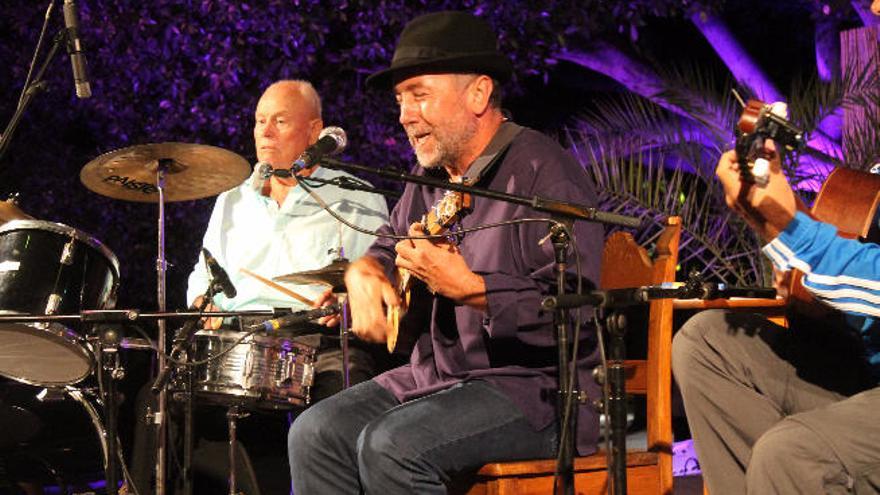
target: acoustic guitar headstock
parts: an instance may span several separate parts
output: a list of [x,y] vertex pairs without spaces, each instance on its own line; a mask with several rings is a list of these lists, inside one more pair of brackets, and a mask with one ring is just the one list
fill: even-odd
[[740,173],[744,181],[757,184],[762,187],[766,185],[769,175],[769,158],[764,151],[764,141],[770,139],[775,142],[780,154],[784,151],[792,151],[802,149],[805,143],[804,132],[788,121],[787,108],[786,104],[781,102],[770,104],[755,99],[751,99],[743,105],[743,112],[736,126],[736,150],[740,168]]

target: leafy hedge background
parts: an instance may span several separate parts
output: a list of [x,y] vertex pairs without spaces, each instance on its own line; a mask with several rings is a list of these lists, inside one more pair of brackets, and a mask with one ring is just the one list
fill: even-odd
[[[95,235],[116,253],[123,269],[118,307],[155,308],[156,205],[118,201],[89,192],[77,179],[82,166],[103,152],[138,144],[169,141],[204,143],[226,148],[254,161],[252,138],[253,108],[262,89],[277,78],[311,79],[323,97],[325,123],[344,126],[351,142],[344,158],[378,167],[409,168],[412,155],[397,122],[391,94],[364,90],[365,76],[389,63],[396,38],[406,21],[423,12],[447,9],[468,10],[488,19],[499,34],[501,48],[513,58],[517,76],[506,88],[506,103],[518,121],[560,138],[593,173],[626,169],[634,163],[646,164],[652,175],[636,174],[633,184],[661,184],[663,197],[638,199],[626,185],[623,197],[610,188],[605,197],[609,207],[652,218],[682,208],[680,179],[669,178],[669,170],[682,169],[695,178],[694,191],[712,189],[701,170],[714,164],[721,146],[716,139],[684,167],[656,152],[649,161],[629,144],[604,153],[609,142],[601,130],[632,136],[639,125],[649,139],[685,125],[643,97],[626,107],[628,95],[620,81],[567,60],[565,54],[598,41],[620,48],[651,67],[669,69],[683,64],[700,69],[665,78],[670,88],[692,87],[714,105],[730,105],[725,93],[730,76],[710,46],[700,38],[688,19],[697,12],[722,15],[775,82],[786,88],[795,75],[816,72],[812,44],[816,19],[833,19],[839,28],[858,25],[849,2],[784,1],[774,2],[673,1],[669,0],[413,1],[274,0],[237,2],[214,0],[152,0],[147,2],[80,0],[81,33],[90,68],[93,98],[79,101],[74,96],[67,56],[61,52],[47,70],[48,91],[38,95],[22,120],[7,157],[0,165],[0,194],[20,193],[20,207],[37,218],[65,223]],[[12,116],[49,1],[4,0],[0,20],[0,123]],[[168,308],[183,308],[186,278],[196,257],[214,198],[170,204],[167,209]],[[697,217],[704,220],[724,210],[717,197],[709,195]],[[735,266],[717,275],[755,281],[760,275]],[[63,27],[60,2],[56,2],[46,41]],[[719,121],[711,129],[732,129],[732,121]],[[746,234],[744,240],[747,255],[756,242]],[[701,257],[699,263],[713,262],[710,256]]]

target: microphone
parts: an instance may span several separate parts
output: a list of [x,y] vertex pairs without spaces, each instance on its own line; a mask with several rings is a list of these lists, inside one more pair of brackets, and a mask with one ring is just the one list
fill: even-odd
[[82,99],[91,97],[91,89],[87,71],[87,64],[79,35],[79,25],[76,5],[73,0],[64,0],[63,9],[63,14],[65,25],[67,32],[67,50],[71,62],[76,94],[78,98]]
[[258,172],[260,174],[260,178],[264,180],[269,179],[273,174],[273,168],[270,163],[264,162],[259,162],[255,164],[255,168]]
[[202,251],[212,282],[219,285],[224,295],[228,298],[233,298],[236,296],[237,292],[234,286],[230,280],[227,273],[220,265],[207,249],[203,247]]
[[331,305],[312,310],[306,310],[297,312],[250,326],[249,329],[255,331],[265,331],[269,332],[278,330],[281,328],[307,322],[313,320],[338,313],[340,309],[336,303]]
[[298,159],[292,164],[291,168],[294,172],[311,167],[318,163],[323,157],[333,155],[344,150],[347,145],[347,137],[345,131],[339,127],[332,126],[324,128],[321,132],[317,141],[313,144],[305,149]]

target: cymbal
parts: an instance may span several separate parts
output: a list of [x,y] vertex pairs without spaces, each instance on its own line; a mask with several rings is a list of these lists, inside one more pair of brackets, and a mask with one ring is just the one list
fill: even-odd
[[116,199],[140,202],[158,202],[157,171],[160,162],[166,166],[164,197],[166,202],[193,200],[215,195],[239,185],[247,178],[251,171],[250,166],[244,158],[233,152],[217,147],[199,144],[168,142],[132,146],[102,154],[85,165],[80,172],[80,180],[89,189],[96,193]]
[[273,280],[283,282],[289,282],[301,284],[323,284],[332,287],[334,292],[345,292],[344,275],[349,263],[348,259],[342,258],[337,258],[328,265],[324,267],[314,270],[297,272],[285,275],[274,277]]
[[8,200],[4,201],[0,201],[0,224],[3,224],[9,221],[21,219],[34,219],[31,216],[24,213],[13,201]]

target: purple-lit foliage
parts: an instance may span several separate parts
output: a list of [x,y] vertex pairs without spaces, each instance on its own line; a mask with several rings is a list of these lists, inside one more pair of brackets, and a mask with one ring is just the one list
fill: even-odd
[[[406,22],[419,13],[450,8],[472,11],[488,19],[499,33],[501,48],[513,57],[518,79],[548,73],[556,62],[553,56],[570,37],[633,36],[646,19],[681,14],[680,1],[644,0],[623,2],[558,0],[540,2],[388,0],[365,2],[311,0],[252,2],[169,0],[122,2],[110,0],[80,0],[82,36],[92,74],[93,98],[81,101],[74,99],[66,55],[57,57],[47,73],[49,92],[37,96],[21,123],[6,162],[0,165],[0,193],[22,192],[21,207],[38,218],[59,221],[84,230],[104,241],[120,258],[123,276],[120,304],[149,308],[154,305],[156,210],[154,206],[111,200],[87,191],[78,181],[78,171],[91,159],[109,150],[143,143],[173,141],[205,143],[225,147],[253,160],[251,133],[253,107],[262,87],[279,78],[304,78],[313,81],[324,98],[325,123],[342,125],[349,133],[348,159],[381,167],[408,168],[411,154],[398,126],[391,94],[366,92],[363,85],[365,75],[388,64],[395,39]],[[7,0],[0,20],[0,58],[5,66],[0,76],[4,97],[0,102],[0,121],[6,122],[17,100],[48,1]],[[212,202],[211,198],[167,207],[170,306],[182,306],[185,278],[194,260]],[[49,27],[49,38],[62,27],[59,1]],[[515,81],[508,92],[517,92]]]

